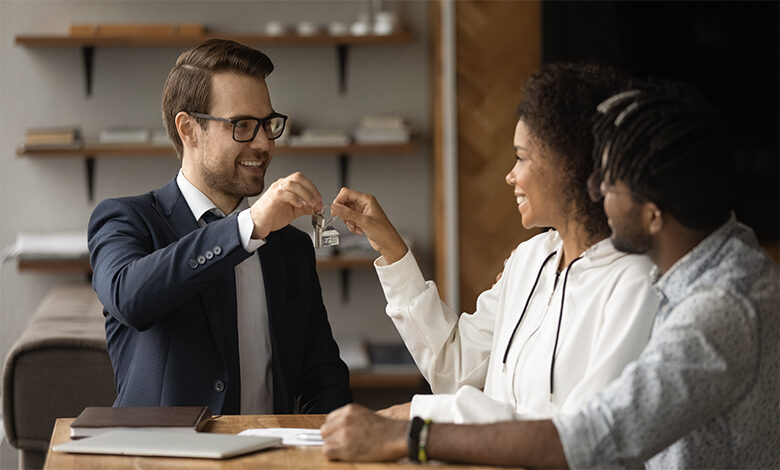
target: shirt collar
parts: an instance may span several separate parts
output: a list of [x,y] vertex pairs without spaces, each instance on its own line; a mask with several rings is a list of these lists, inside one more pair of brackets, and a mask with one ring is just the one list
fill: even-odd
[[[183,174],[182,170],[180,169],[176,178],[176,182],[196,221],[199,221],[205,212],[209,211],[221,217],[226,215],[204,194],[190,182],[187,179]],[[232,213],[236,213],[249,207],[247,199],[243,198],[239,203]]]
[[687,289],[699,276],[711,267],[711,263],[718,258],[716,254],[739,226],[733,213],[728,221],[709,235],[676,262],[672,266],[663,276],[658,269],[654,268],[651,275],[656,287],[672,305],[676,304],[686,295]]

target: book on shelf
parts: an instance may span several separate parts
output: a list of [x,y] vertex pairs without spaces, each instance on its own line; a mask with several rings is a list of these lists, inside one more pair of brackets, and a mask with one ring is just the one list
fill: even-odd
[[411,132],[404,119],[398,115],[366,115],[361,118],[359,126],[354,132],[354,141],[361,144],[398,144],[409,143],[411,136]]
[[62,128],[48,128],[28,129],[25,131],[24,148],[28,149],[37,148],[57,148],[61,147],[70,148],[77,148],[82,145],[81,133],[79,129],[74,127],[64,127]]
[[337,340],[341,357],[351,372],[366,372],[382,374],[406,374],[419,372],[413,358],[404,343],[388,343],[368,341],[359,337],[346,337]]
[[405,129],[406,127],[405,121],[402,116],[386,114],[380,115],[366,115],[361,118],[359,127],[365,129]]
[[99,143],[104,144],[144,144],[149,142],[150,138],[150,133],[148,129],[134,128],[106,128],[101,131],[99,135]]
[[304,130],[300,135],[289,136],[289,146],[347,146],[350,142],[350,138],[346,133],[340,130],[330,129],[321,129],[312,128]]
[[363,144],[398,144],[409,143],[411,135],[408,129],[387,129],[383,130],[377,129],[365,129],[359,128],[354,133],[354,139],[356,143]]
[[71,24],[69,33],[71,37],[97,37],[110,38],[133,37],[157,37],[161,36],[184,37],[201,36],[205,34],[205,26],[201,23],[166,24],[160,23],[142,23],[138,24]]
[[8,258],[14,258],[22,260],[37,260],[62,259],[67,260],[87,258],[89,256],[87,230],[77,231],[45,232],[23,232],[18,234],[14,243],[0,252],[0,262]]
[[211,412],[207,406],[177,407],[86,407],[71,425],[70,432],[70,438],[88,437],[111,431],[135,429],[140,430],[195,432],[203,430],[211,419]]
[[174,146],[170,140],[166,131],[155,131],[151,133],[150,144],[158,146]]

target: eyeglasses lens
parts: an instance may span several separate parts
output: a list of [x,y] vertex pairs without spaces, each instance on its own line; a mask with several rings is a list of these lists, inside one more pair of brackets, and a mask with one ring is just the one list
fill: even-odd
[[269,140],[273,140],[281,136],[285,125],[285,119],[279,116],[275,116],[268,119],[261,120],[251,119],[243,119],[235,121],[234,128],[234,139],[240,142],[247,142],[253,140],[256,135],[257,129],[262,123],[265,135]]
[[257,121],[253,119],[243,119],[234,122],[234,136],[235,140],[240,141],[249,141],[253,139],[255,132],[255,130],[258,125]]
[[284,129],[285,123],[285,119],[280,116],[275,116],[264,121],[264,128],[266,135],[269,139],[275,139],[281,136]]

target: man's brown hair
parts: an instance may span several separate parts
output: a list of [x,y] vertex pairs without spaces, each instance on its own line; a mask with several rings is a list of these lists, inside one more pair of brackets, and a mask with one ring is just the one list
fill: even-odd
[[[208,114],[210,108],[212,76],[216,73],[230,71],[264,79],[273,71],[273,65],[269,57],[260,51],[230,40],[210,39],[195,46],[182,53],[167,78],[162,95],[162,118],[168,135],[173,143],[179,159],[183,157],[183,146],[175,124],[175,115],[182,111]],[[200,121],[201,126],[205,127],[205,121]]]

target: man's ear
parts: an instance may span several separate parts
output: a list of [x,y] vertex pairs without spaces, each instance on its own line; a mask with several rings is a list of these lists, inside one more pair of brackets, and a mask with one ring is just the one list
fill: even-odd
[[648,232],[652,235],[655,235],[660,232],[663,227],[664,221],[663,213],[655,203],[646,201],[644,209],[646,213],[646,224]]
[[198,145],[198,124],[192,116],[185,112],[181,111],[175,115],[175,125],[179,136],[184,146],[196,148]]

